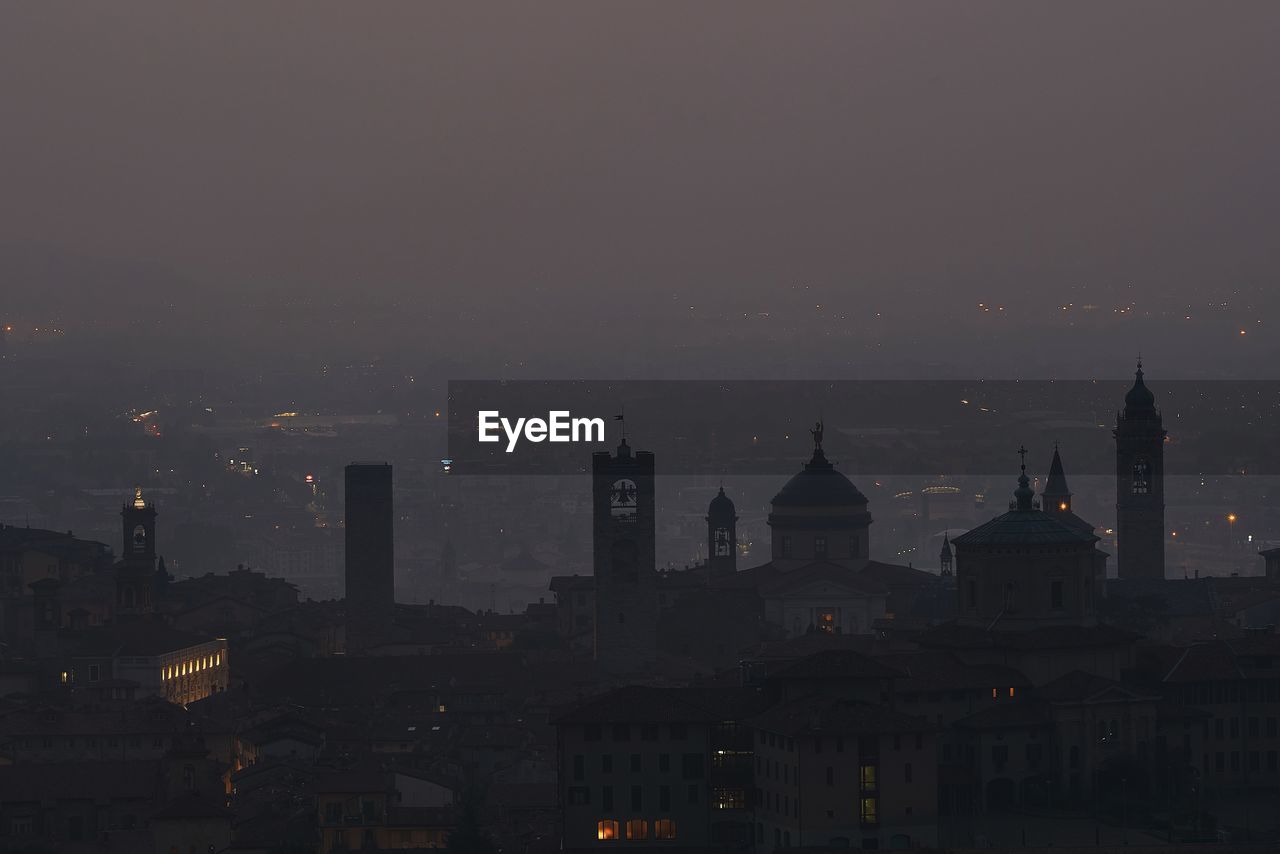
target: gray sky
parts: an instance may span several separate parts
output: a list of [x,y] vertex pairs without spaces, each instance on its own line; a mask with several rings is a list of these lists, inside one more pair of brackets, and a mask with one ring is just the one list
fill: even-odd
[[[1178,365],[1188,333],[1229,367],[1276,355],[1257,333],[1243,351],[1236,327],[1268,319],[1277,272],[1280,3],[1267,2],[504,3],[44,3],[0,9],[0,188],[0,310],[78,318],[89,306],[104,323],[160,312],[192,326],[246,314],[296,345],[300,329],[359,347],[390,341],[471,356],[473,348],[511,359],[610,346],[628,306],[645,322],[626,333],[676,360],[672,347],[711,369],[708,343],[744,359],[798,340],[832,356],[879,335],[866,364],[935,342],[1076,340],[1112,359],[1142,346]],[[1019,325],[993,331],[977,303],[1006,306]],[[1051,314],[1058,301],[1100,308],[1066,326]],[[351,334],[334,302],[359,307]],[[1102,317],[1132,303],[1139,318]],[[277,304],[303,294],[316,304]],[[1195,327],[1177,325],[1185,305]]]

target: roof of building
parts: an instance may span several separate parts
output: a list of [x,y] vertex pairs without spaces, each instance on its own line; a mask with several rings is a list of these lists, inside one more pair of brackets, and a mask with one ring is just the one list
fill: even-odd
[[921,646],[932,648],[1005,649],[1061,649],[1105,647],[1134,642],[1139,634],[1101,623],[1094,626],[1062,625],[1036,627],[1027,629],[990,630],[949,622],[929,629],[916,639]]
[[160,762],[155,760],[140,761],[77,761],[46,764],[27,764],[0,766],[0,801],[7,804],[72,800],[97,801],[105,796],[115,800],[146,800],[156,795],[160,779]]
[[1155,396],[1145,384],[1141,360],[1138,360],[1134,383],[1130,390],[1126,393],[1124,401],[1124,413],[1126,418],[1155,414]]
[[995,687],[1022,687],[1030,685],[1030,680],[1020,671],[1012,667],[996,664],[969,664],[964,662],[950,650],[920,650],[878,656],[878,660],[903,672],[904,677],[894,684],[898,692],[921,691],[946,691]]
[[868,500],[847,477],[835,469],[820,447],[815,449],[814,454],[803,470],[793,476],[772,499],[773,508],[816,507],[836,507],[865,506]]
[[927,719],[902,713],[883,705],[857,702],[839,698],[807,698],[776,706],[749,720],[752,726],[768,731],[790,736],[825,733],[836,734],[884,733],[901,733],[931,731],[934,727]]
[[719,518],[733,518],[736,512],[736,508],[733,502],[726,494],[722,485],[716,496],[713,497],[708,507],[708,516]]
[[1009,545],[1083,545],[1097,542],[1098,538],[1083,527],[1068,524],[1060,518],[1036,508],[1021,509],[1015,508],[955,538],[952,542],[958,548],[974,546]]
[[817,652],[778,670],[770,675],[769,679],[782,681],[801,680],[866,680],[895,679],[907,676],[903,671],[884,662],[851,649],[834,649]]
[[158,620],[139,620],[124,622],[109,626],[67,631],[63,634],[78,656],[129,656],[144,657],[160,655],[186,649],[213,641],[212,636],[177,630]]
[[955,721],[955,727],[970,729],[1000,729],[1022,727],[1041,727],[1051,725],[1053,717],[1046,703],[1026,700],[1016,700],[996,705]]
[[626,686],[592,698],[553,718],[553,724],[614,723],[713,722],[719,720],[719,716],[699,703],[692,702],[683,690],[642,686]]
[[1066,523],[1041,509],[1034,503],[1034,495],[1026,472],[1025,457],[1026,449],[1022,448],[1023,461],[1017,487],[1014,491],[1014,499],[1007,512],[953,539],[953,544],[959,549],[976,546],[994,546],[1085,545],[1096,543],[1099,539],[1090,532]]

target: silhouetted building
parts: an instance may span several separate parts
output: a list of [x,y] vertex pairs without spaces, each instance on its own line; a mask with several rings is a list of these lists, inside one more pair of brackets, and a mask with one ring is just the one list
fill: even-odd
[[1145,385],[1141,362],[1139,361],[1133,386],[1126,395],[1124,409],[1118,415],[1115,429],[1117,476],[1117,519],[1118,577],[1125,579],[1164,579],[1164,516],[1163,449],[1166,433],[1152,393]]
[[655,534],[654,455],[648,451],[633,452],[624,438],[613,456],[606,451],[593,454],[593,529],[595,592],[595,657],[603,669],[615,671],[634,670],[656,659],[657,633],[657,601],[655,559]]
[[1044,511],[1035,501],[1024,460],[1009,512],[957,537],[953,542],[956,551],[959,624],[997,630],[1071,624],[1089,627],[1097,623],[1097,602],[1100,592],[1095,535]]
[[708,570],[712,577],[728,575],[736,571],[736,555],[737,551],[736,528],[737,517],[735,505],[721,486],[718,493],[709,504],[706,520],[708,524]]
[[867,499],[847,477],[835,469],[825,456],[822,446],[823,429],[820,422],[812,431],[815,444],[813,455],[802,471],[793,476],[774,497],[768,521],[771,531],[773,567],[785,571],[820,560],[851,568],[869,557],[869,526],[873,520],[867,509]]
[[953,574],[953,553],[948,534],[944,533],[944,539],[939,555],[940,577],[951,577]]
[[394,611],[394,571],[392,465],[385,463],[352,463],[345,468],[345,593],[348,628],[348,649],[358,652],[377,633],[379,625],[392,618]]
[[116,615],[129,616],[152,613],[155,608],[154,596],[157,570],[155,537],[157,512],[153,503],[145,500],[139,486],[132,501],[123,505],[121,512],[123,545],[121,558],[116,565]]

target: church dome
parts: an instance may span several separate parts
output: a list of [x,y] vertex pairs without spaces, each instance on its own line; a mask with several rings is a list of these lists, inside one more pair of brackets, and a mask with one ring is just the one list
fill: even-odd
[[826,507],[845,507],[853,505],[867,505],[867,499],[847,477],[835,469],[819,447],[803,470],[792,477],[774,497],[772,503],[775,508]]
[[1091,532],[1066,524],[1043,510],[1034,503],[1034,494],[1029,485],[1025,464],[1025,449],[1020,449],[1024,460],[1009,511],[959,536],[952,542],[959,547],[1070,545],[1093,544],[1098,538]]

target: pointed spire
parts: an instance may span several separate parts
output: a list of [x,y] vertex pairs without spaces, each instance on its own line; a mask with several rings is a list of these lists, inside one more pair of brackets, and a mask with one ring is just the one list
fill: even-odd
[[1058,509],[1065,510],[1069,509],[1071,493],[1067,485],[1063,466],[1059,451],[1058,443],[1055,442],[1053,455],[1045,487],[1043,493],[1046,509]]
[[944,541],[941,548],[940,554],[940,558],[945,561],[949,561],[953,556],[952,549],[949,540],[949,534],[944,531]]

